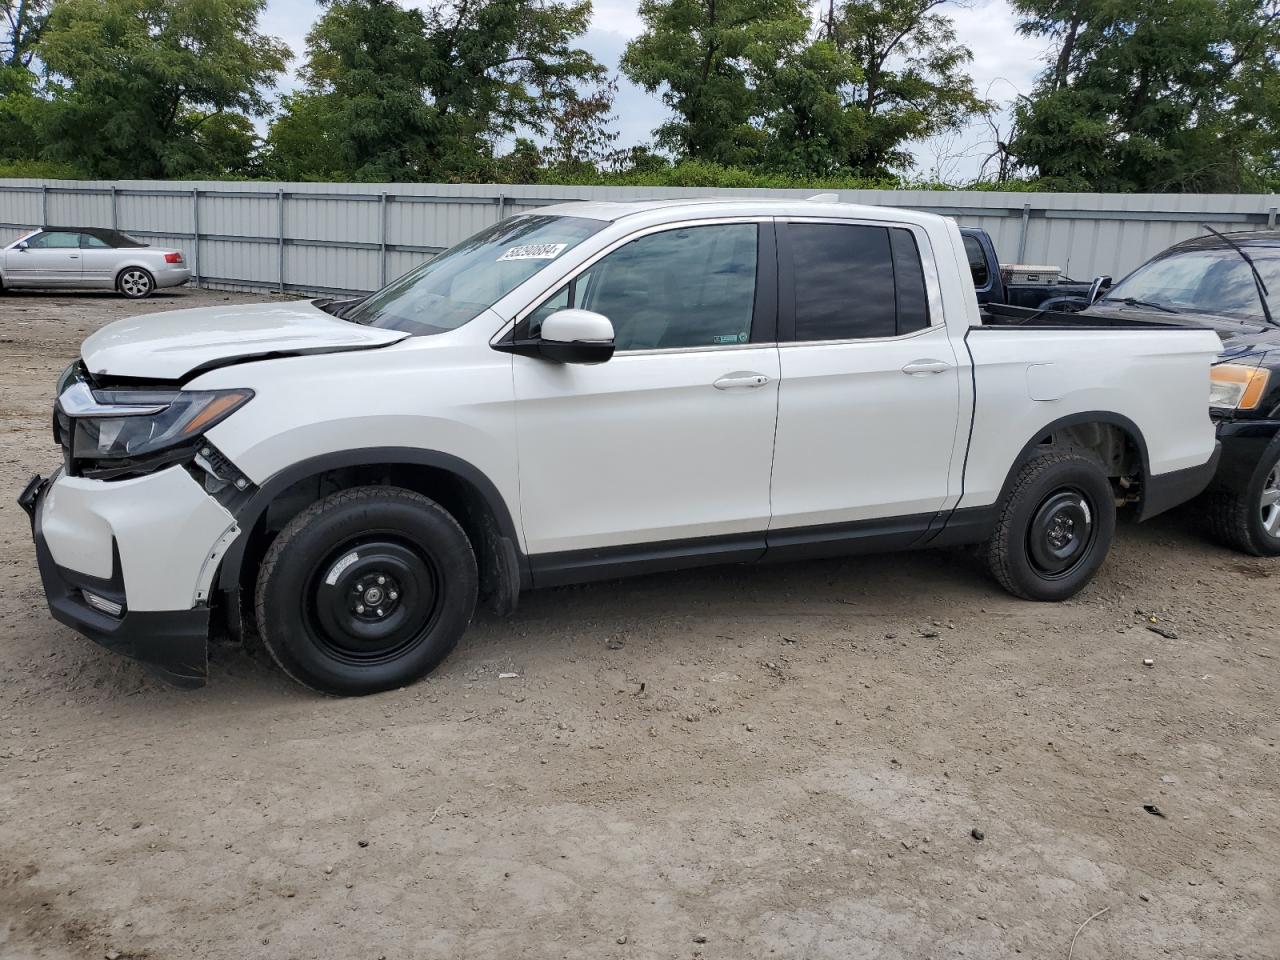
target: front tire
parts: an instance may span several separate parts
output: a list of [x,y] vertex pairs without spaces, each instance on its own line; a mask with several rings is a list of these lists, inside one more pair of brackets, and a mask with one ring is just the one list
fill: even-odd
[[117,288],[122,295],[130,299],[145,299],[153,293],[155,288],[155,280],[151,273],[142,268],[132,267],[121,271],[117,278]]
[[1280,556],[1280,437],[1276,438],[1266,449],[1246,484],[1239,489],[1214,489],[1206,497],[1207,517],[1211,531],[1218,541],[1241,552],[1255,556]]
[[466,534],[451,515],[431,499],[400,487],[360,487],[331,495],[300,512],[271,543],[259,572],[255,594],[256,620],[264,644],[277,664],[292,678],[313,689],[335,695],[364,695],[411,683],[429,673],[453,650],[473,615],[479,582],[475,555]]
[[1073,454],[1059,453],[1037,457],[1021,467],[1003,506],[995,533],[985,547],[989,570],[1007,591],[1026,600],[1062,601],[1086,587],[1102,565],[1115,534],[1115,499],[1108,476],[1096,462]]

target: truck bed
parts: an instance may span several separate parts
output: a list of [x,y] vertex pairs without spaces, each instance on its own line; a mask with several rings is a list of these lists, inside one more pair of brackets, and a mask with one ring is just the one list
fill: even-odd
[[1008,330],[1021,327],[1027,329],[1063,329],[1086,330],[1121,329],[1154,329],[1161,330],[1182,329],[1193,330],[1210,328],[1179,322],[1160,321],[1148,318],[1086,316],[1072,312],[1035,309],[998,304],[987,304],[980,307],[981,324],[970,328],[974,330],[995,329]]

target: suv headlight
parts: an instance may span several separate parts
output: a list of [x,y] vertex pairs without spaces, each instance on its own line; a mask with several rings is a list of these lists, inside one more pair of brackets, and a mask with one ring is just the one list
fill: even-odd
[[1270,371],[1263,368],[1231,363],[1222,363],[1211,367],[1210,408],[1229,411],[1256,409],[1262,400],[1269,380]]
[[173,456],[162,456],[154,466],[177,461],[194,449],[202,434],[248,402],[254,393],[247,389],[203,391],[131,389],[93,389],[81,379],[64,388],[57,401],[59,430],[69,434],[58,438],[68,450],[72,462],[81,464],[84,475],[138,473],[139,461],[171,452]]

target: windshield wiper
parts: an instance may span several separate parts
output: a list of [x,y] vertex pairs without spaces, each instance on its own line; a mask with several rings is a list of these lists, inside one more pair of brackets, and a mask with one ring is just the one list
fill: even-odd
[[1268,302],[1269,292],[1263,279],[1253,260],[1243,248],[1232,239],[1206,223],[1202,227],[1228,244],[1246,263],[1250,268],[1263,312],[1264,318],[1269,325],[1276,326],[1280,325],[1272,316]]
[[1111,302],[1120,303],[1129,306],[1150,308],[1177,315],[1179,311],[1166,305],[1155,302],[1129,297],[1120,298],[1104,297],[1101,302]]

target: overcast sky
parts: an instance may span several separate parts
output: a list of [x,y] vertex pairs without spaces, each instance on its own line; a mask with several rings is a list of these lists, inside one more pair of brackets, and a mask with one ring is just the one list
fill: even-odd
[[[974,53],[971,69],[979,93],[1006,104],[1016,92],[1028,93],[1034,77],[1042,67],[1044,43],[1018,36],[1007,0],[970,0],[965,5],[949,4],[946,9],[956,24],[959,37]],[[946,180],[973,177],[990,136],[985,125],[976,125],[960,135],[914,145],[918,175],[929,176],[939,172]],[[614,73],[627,41],[640,32],[643,26],[636,14],[636,4],[618,0],[594,0],[592,25],[581,44]],[[620,78],[615,108],[620,147],[652,142],[651,131],[662,122],[666,114],[661,102]],[[314,0],[269,0],[262,26],[266,32],[284,39],[295,53],[292,69],[296,70],[305,52],[305,36],[320,11]],[[293,86],[292,74],[284,88]],[[406,5],[427,5],[407,0]]]

